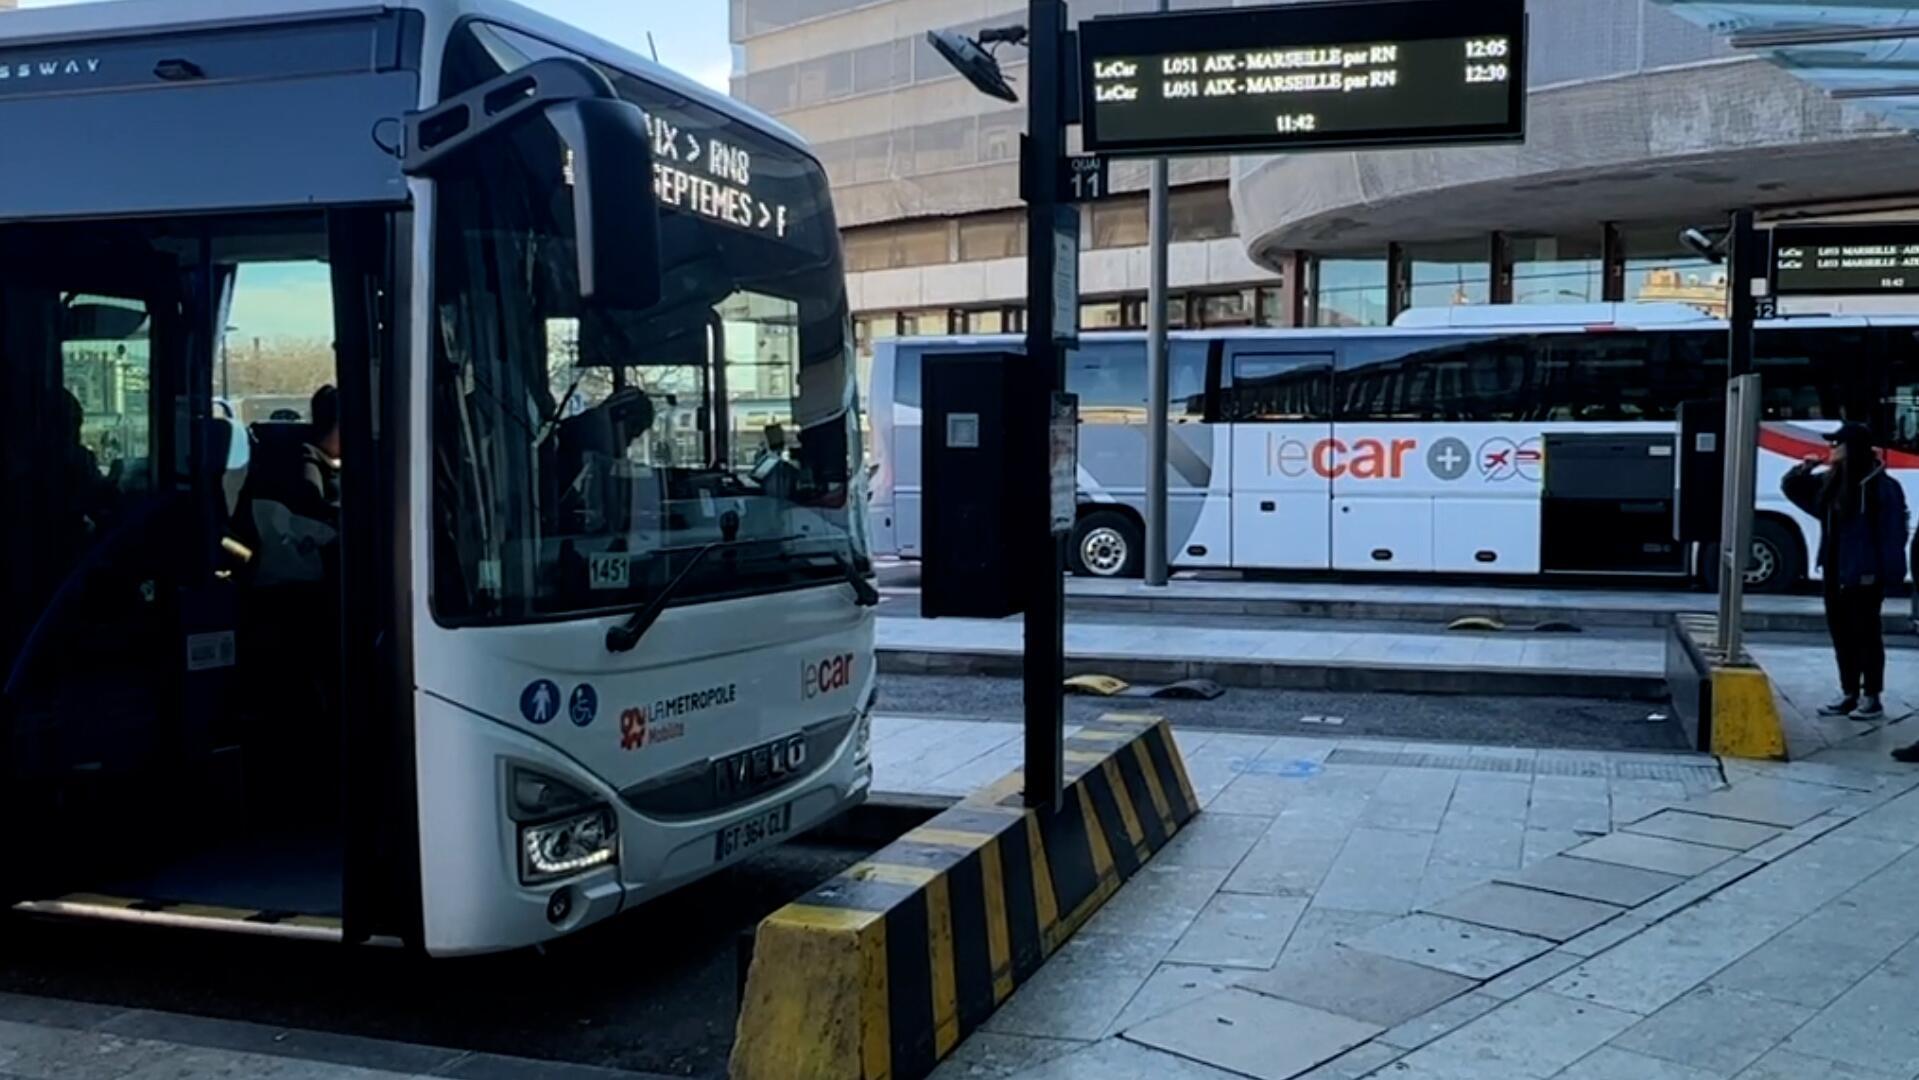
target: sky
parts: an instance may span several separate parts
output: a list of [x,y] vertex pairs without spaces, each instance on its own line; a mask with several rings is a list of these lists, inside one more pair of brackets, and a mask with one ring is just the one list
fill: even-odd
[[[731,67],[727,0],[520,0],[526,4],[647,56],[656,48],[663,64],[725,92]],[[40,7],[94,0],[22,0],[21,7]],[[649,48],[648,33],[652,33],[653,45]]]

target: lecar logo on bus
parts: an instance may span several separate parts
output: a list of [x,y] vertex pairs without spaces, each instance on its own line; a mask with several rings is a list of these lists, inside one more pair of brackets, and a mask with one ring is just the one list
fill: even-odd
[[802,699],[810,699],[834,693],[847,688],[852,684],[855,668],[855,655],[848,653],[816,662],[807,662],[803,665],[802,680]]
[[1388,439],[1361,438],[1350,442],[1337,438],[1327,438],[1311,442],[1281,438],[1275,434],[1268,434],[1268,468],[1271,473],[1295,479],[1313,475],[1328,479],[1341,478],[1364,479],[1399,479],[1405,476],[1406,456],[1418,448],[1418,439]]

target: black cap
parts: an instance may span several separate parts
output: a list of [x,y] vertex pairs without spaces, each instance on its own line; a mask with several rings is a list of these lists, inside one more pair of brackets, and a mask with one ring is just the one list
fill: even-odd
[[1871,429],[1864,424],[1850,421],[1842,424],[1837,428],[1825,435],[1826,442],[1834,445],[1857,446],[1871,447],[1876,442]]

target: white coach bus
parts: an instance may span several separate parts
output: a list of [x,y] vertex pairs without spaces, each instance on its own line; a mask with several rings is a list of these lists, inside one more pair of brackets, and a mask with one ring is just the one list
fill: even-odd
[[[0,872],[5,901],[27,912],[400,945],[440,956],[524,947],[597,922],[830,818],[866,795],[875,602],[840,244],[822,169],[792,132],[682,77],[540,14],[497,0],[123,0],[0,16],[0,463],[0,660],[0,776],[17,839]],[[230,378],[237,393],[285,395],[270,416],[239,416],[216,400]],[[312,330],[304,352],[266,339],[295,322]],[[261,387],[274,372],[313,372],[308,385]]]
[[[1673,434],[1680,404],[1724,397],[1726,326],[1682,305],[1606,305],[1459,308],[1411,312],[1390,329],[1175,332],[1170,343],[1169,560],[1174,567],[1258,570],[1534,575],[1564,573],[1686,576],[1712,572],[1692,549],[1673,541]],[[1786,590],[1812,576],[1816,524],[1782,499],[1777,484],[1791,464],[1825,448],[1820,434],[1850,416],[1881,425],[1894,476],[1915,476],[1919,387],[1919,320],[1811,317],[1761,323],[1756,365],[1764,384],[1762,456],[1751,582],[1759,590]],[[1075,573],[1122,578],[1142,571],[1145,461],[1145,343],[1135,334],[1088,334],[1068,360],[1068,389],[1080,397],[1080,507],[1070,551]],[[1016,337],[891,339],[877,344],[872,393],[876,464],[871,518],[878,553],[914,558],[921,552],[920,373],[926,357],[952,351],[1022,349]]]

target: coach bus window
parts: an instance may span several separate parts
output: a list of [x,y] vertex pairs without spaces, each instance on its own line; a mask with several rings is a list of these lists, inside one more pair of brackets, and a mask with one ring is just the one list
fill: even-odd
[[1350,341],[1343,350],[1338,381],[1340,421],[1383,421],[1507,422],[1534,419],[1532,388],[1537,350],[1529,338],[1363,338]]
[[1543,420],[1554,421],[1641,421],[1673,419],[1676,405],[1659,392],[1652,357],[1653,343],[1648,334],[1610,333],[1556,335],[1547,339],[1545,360],[1538,369],[1538,381],[1543,403]]
[[[1868,359],[1866,333],[1856,330],[1786,331],[1763,331],[1756,336],[1755,369],[1762,377],[1762,418],[1772,420],[1849,419],[1847,403],[1859,396],[1854,389],[1862,382]],[[1863,421],[1865,403],[1859,402]]]
[[1264,353],[1242,353],[1234,357],[1232,364],[1232,385],[1226,394],[1226,419],[1230,422],[1272,422],[1329,420],[1331,415],[1332,354],[1328,352],[1292,354]]
[[[665,275],[662,301],[646,312],[582,309],[575,271],[573,214],[558,134],[541,120],[517,125],[440,190],[434,272],[434,611],[452,623],[516,621],[632,607],[677,578],[704,545],[735,539],[761,542],[735,560],[704,560],[676,593],[684,601],[742,595],[817,582],[833,564],[788,557],[798,549],[866,559],[855,488],[861,441],[856,418],[852,333],[825,176],[805,154],[667,92],[609,71],[619,94],[645,109],[655,137]],[[470,23],[449,47],[445,92],[454,93],[560,51],[512,31]],[[721,219],[702,208],[723,205],[754,207],[756,215]],[[725,198],[697,197],[718,184]]]

